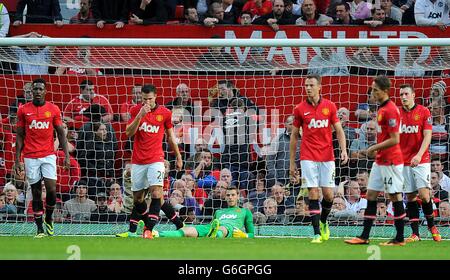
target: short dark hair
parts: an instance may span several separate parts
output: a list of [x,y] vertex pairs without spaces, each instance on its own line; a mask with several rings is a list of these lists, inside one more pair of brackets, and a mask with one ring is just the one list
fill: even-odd
[[100,125],[104,125],[104,123],[100,122],[96,122],[94,123],[93,124],[93,131],[95,132],[102,126]]
[[388,77],[381,75],[379,76],[378,76],[374,79],[374,83],[383,91],[385,91],[390,90],[391,84],[391,83]]
[[85,89],[87,85],[93,85],[93,82],[90,80],[83,80],[80,84],[80,89],[83,90]]
[[410,88],[414,94],[415,90],[414,87],[410,84],[406,83],[404,84],[402,84],[398,87],[400,87],[400,89],[406,88]]
[[147,94],[153,92],[155,95],[157,92],[156,87],[152,84],[144,84],[141,89],[142,93],[146,93]]
[[321,84],[321,76],[317,74],[310,74],[306,76],[306,79],[315,79],[317,80],[319,85]]
[[234,185],[230,185],[232,186],[228,186],[227,191],[232,190],[234,190],[239,194],[238,188]]
[[249,17],[253,17],[253,13],[249,10],[245,10],[247,11],[243,11],[240,13],[240,17],[242,17],[242,15],[247,14],[251,16]]
[[235,87],[233,82],[230,80],[220,80],[219,79],[218,84],[224,84],[228,87],[227,88],[233,89]]
[[33,85],[37,83],[41,83],[45,85],[43,86],[46,86],[46,81],[42,78],[37,78],[35,79],[34,79],[32,83]]
[[87,181],[84,179],[80,179],[79,181],[75,183],[74,187],[76,188],[80,186],[83,186],[88,187]]
[[350,11],[350,4],[349,6],[348,2],[344,2],[344,1],[342,2],[337,4],[336,7],[339,6],[344,6],[346,11]]
[[188,15],[189,13],[189,9],[193,9],[197,10],[196,7],[190,6],[186,7],[185,7],[184,11],[184,15]]
[[442,161],[440,157],[435,155],[431,157],[431,161],[437,161],[441,162],[442,165]]

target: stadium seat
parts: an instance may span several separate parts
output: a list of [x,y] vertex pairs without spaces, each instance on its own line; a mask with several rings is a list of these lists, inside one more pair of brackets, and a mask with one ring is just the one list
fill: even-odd
[[178,20],[182,20],[184,17],[184,6],[182,5],[178,5],[176,6],[175,19]]

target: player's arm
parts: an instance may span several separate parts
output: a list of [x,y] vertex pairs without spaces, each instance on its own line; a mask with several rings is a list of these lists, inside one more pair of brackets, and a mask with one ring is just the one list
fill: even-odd
[[126,129],[126,133],[127,137],[131,137],[135,135],[139,127],[141,119],[149,112],[151,111],[151,109],[149,105],[147,104],[143,106],[142,106],[139,112],[130,124],[127,125]]
[[23,127],[17,127],[16,132],[16,156],[15,161],[16,173],[20,172],[18,170],[18,169],[20,165],[20,161],[21,155],[23,148],[24,144],[25,132],[25,128]]
[[295,178],[297,182],[297,179],[298,173],[295,161],[296,157],[297,143],[298,145],[299,137],[299,128],[295,126],[293,126],[292,131],[290,138],[290,168],[289,172],[290,176],[291,177]]
[[414,167],[418,165],[422,159],[423,155],[429,146],[431,142],[432,136],[432,130],[425,129],[427,130],[423,130],[423,140],[421,144],[421,146],[418,152],[411,160],[411,167]]
[[234,227],[233,232],[233,238],[253,238],[254,236],[254,229],[252,213],[247,209],[243,209],[241,210],[245,211],[245,216],[243,217],[244,221],[245,232],[244,232],[240,229],[236,227]]
[[390,132],[389,135],[389,139],[386,140],[382,142],[369,147],[367,151],[368,156],[370,157],[374,157],[375,156],[375,152],[379,150],[384,150],[389,148],[399,143],[400,141],[400,133],[398,132]]
[[254,238],[254,231],[253,216],[251,212],[247,209],[247,213],[245,217],[245,224],[246,232],[248,236],[248,238]]
[[346,146],[346,138],[345,133],[340,122],[337,122],[333,124],[339,144],[341,152],[341,160],[342,164],[346,164],[348,160],[348,156]]
[[16,134],[16,147],[15,170],[16,174],[20,174],[20,164],[21,154],[24,146],[25,130],[25,116],[23,112],[22,107],[19,107],[17,114]]
[[176,167],[179,172],[182,169],[183,165],[181,154],[179,150],[178,146],[176,142],[176,138],[174,134],[173,128],[168,128],[170,129],[166,129],[166,133],[167,141],[173,152],[174,150],[176,157]]
[[68,143],[63,126],[61,125],[57,125],[59,126],[55,126],[55,130],[56,130],[59,143],[63,150],[65,155],[64,164],[64,168],[68,170],[69,168],[70,170],[70,162],[69,147]]

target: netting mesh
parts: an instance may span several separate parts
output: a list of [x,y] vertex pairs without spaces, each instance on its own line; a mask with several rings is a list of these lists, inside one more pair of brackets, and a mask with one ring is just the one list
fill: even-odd
[[194,71],[199,70],[212,71],[216,70],[231,71],[309,70],[319,72],[324,75],[337,75],[331,71],[335,68],[341,66],[351,68],[338,74],[343,75],[354,74],[367,75],[361,70],[371,70],[396,71],[396,76],[421,76],[418,71],[434,71],[448,69],[450,61],[450,50],[449,46],[435,47],[426,46],[392,47],[249,47],[157,47],[66,47],[62,46],[54,47],[31,46],[27,47],[0,47],[0,59],[5,62],[15,63],[19,61],[25,64],[38,65],[45,65],[55,67],[74,67],[124,69],[182,71]]
[[[364,197],[373,160],[357,153],[366,149],[373,136],[367,132],[368,124],[376,114],[377,107],[370,95],[370,86],[375,75],[389,75],[393,85],[392,96],[399,106],[399,84],[410,83],[416,90],[417,102],[430,107],[433,117],[433,138],[430,150],[434,158],[439,158],[444,174],[448,172],[448,133],[449,111],[446,85],[449,81],[450,50],[448,46],[337,48],[333,47],[315,48],[242,47],[220,48],[94,47],[1,47],[0,110],[2,114],[0,184],[7,206],[0,215],[1,221],[8,223],[0,228],[0,233],[22,234],[32,229],[31,191],[23,175],[18,177],[12,173],[15,149],[15,123],[18,106],[31,100],[30,82],[39,75],[47,81],[47,100],[57,105],[62,111],[71,148],[71,169],[65,172],[62,167],[63,154],[58,150],[57,208],[54,215],[56,223],[72,224],[66,232],[64,224],[57,227],[61,234],[103,234],[125,228],[132,206],[130,159],[133,142],[124,135],[130,108],[139,102],[141,85],[153,84],[157,87],[158,103],[166,105],[171,110],[178,144],[183,156],[184,166],[182,172],[175,172],[174,155],[165,142],[163,147],[168,164],[164,189],[166,203],[170,203],[187,223],[208,223],[215,209],[226,206],[225,187],[236,184],[240,191],[240,205],[252,210],[259,235],[305,236],[311,233],[307,191],[289,180],[289,137],[293,108],[305,98],[304,77],[308,74],[322,75],[322,95],[336,103],[339,117],[343,123],[351,160],[347,166],[336,161],[336,196],[330,218],[337,236],[350,236],[359,231],[365,206]],[[443,183],[433,186],[435,214],[441,228],[448,228],[448,186]],[[380,198],[378,204],[379,219],[374,235],[385,237],[393,231],[392,205],[386,198]],[[89,95],[81,85],[85,79],[91,80],[94,94]],[[88,186],[85,194],[75,186],[81,181]],[[102,138],[98,128],[103,125],[107,135]],[[206,162],[200,173],[195,172],[202,160]],[[170,223],[162,212],[162,224]],[[338,143],[334,140],[335,154],[339,152]],[[14,199],[8,193],[15,189]],[[441,233],[448,239],[448,230]]]

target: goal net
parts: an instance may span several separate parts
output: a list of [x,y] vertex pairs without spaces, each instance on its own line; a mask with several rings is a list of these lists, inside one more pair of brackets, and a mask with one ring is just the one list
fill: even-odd
[[[167,164],[163,190],[166,202],[172,205],[187,224],[209,223],[215,209],[226,206],[226,188],[233,185],[239,188],[241,206],[252,210],[258,236],[311,236],[308,192],[289,180],[289,141],[294,107],[305,99],[304,79],[309,73],[322,76],[322,96],[336,103],[339,117],[345,130],[350,161],[344,166],[336,159],[335,196],[329,220],[334,236],[353,236],[360,233],[363,213],[366,206],[365,193],[373,159],[366,157],[365,150],[375,141],[377,105],[370,94],[370,87],[375,75],[387,75],[392,82],[391,98],[400,106],[399,85],[409,83],[415,88],[416,102],[431,109],[433,125],[432,142],[430,148],[433,160],[431,182],[436,219],[444,238],[449,238],[448,155],[449,112],[447,86],[450,82],[450,43],[449,39],[309,40],[230,40],[216,39],[200,40],[142,39],[132,40],[100,39],[7,38],[0,40],[0,109],[2,125],[0,131],[0,234],[34,234],[31,192],[24,173],[14,175],[15,135],[18,107],[32,99],[31,81],[42,76],[47,82],[46,100],[57,105],[62,110],[71,156],[71,170],[62,169],[64,155],[57,140],[57,205],[54,215],[57,234],[111,234],[126,229],[132,206],[130,163],[133,143],[125,134],[130,108],[139,103],[142,84],[154,84],[157,89],[157,103],[171,109],[176,139],[183,157],[183,171],[176,171],[174,154],[165,142],[163,147]],[[378,217],[373,232],[375,236],[388,237],[394,232],[392,203],[384,196],[379,196],[377,206]],[[163,212],[158,228],[173,228]],[[421,231],[427,237],[426,222],[421,212]],[[336,138],[334,144],[336,158],[340,155]]]

